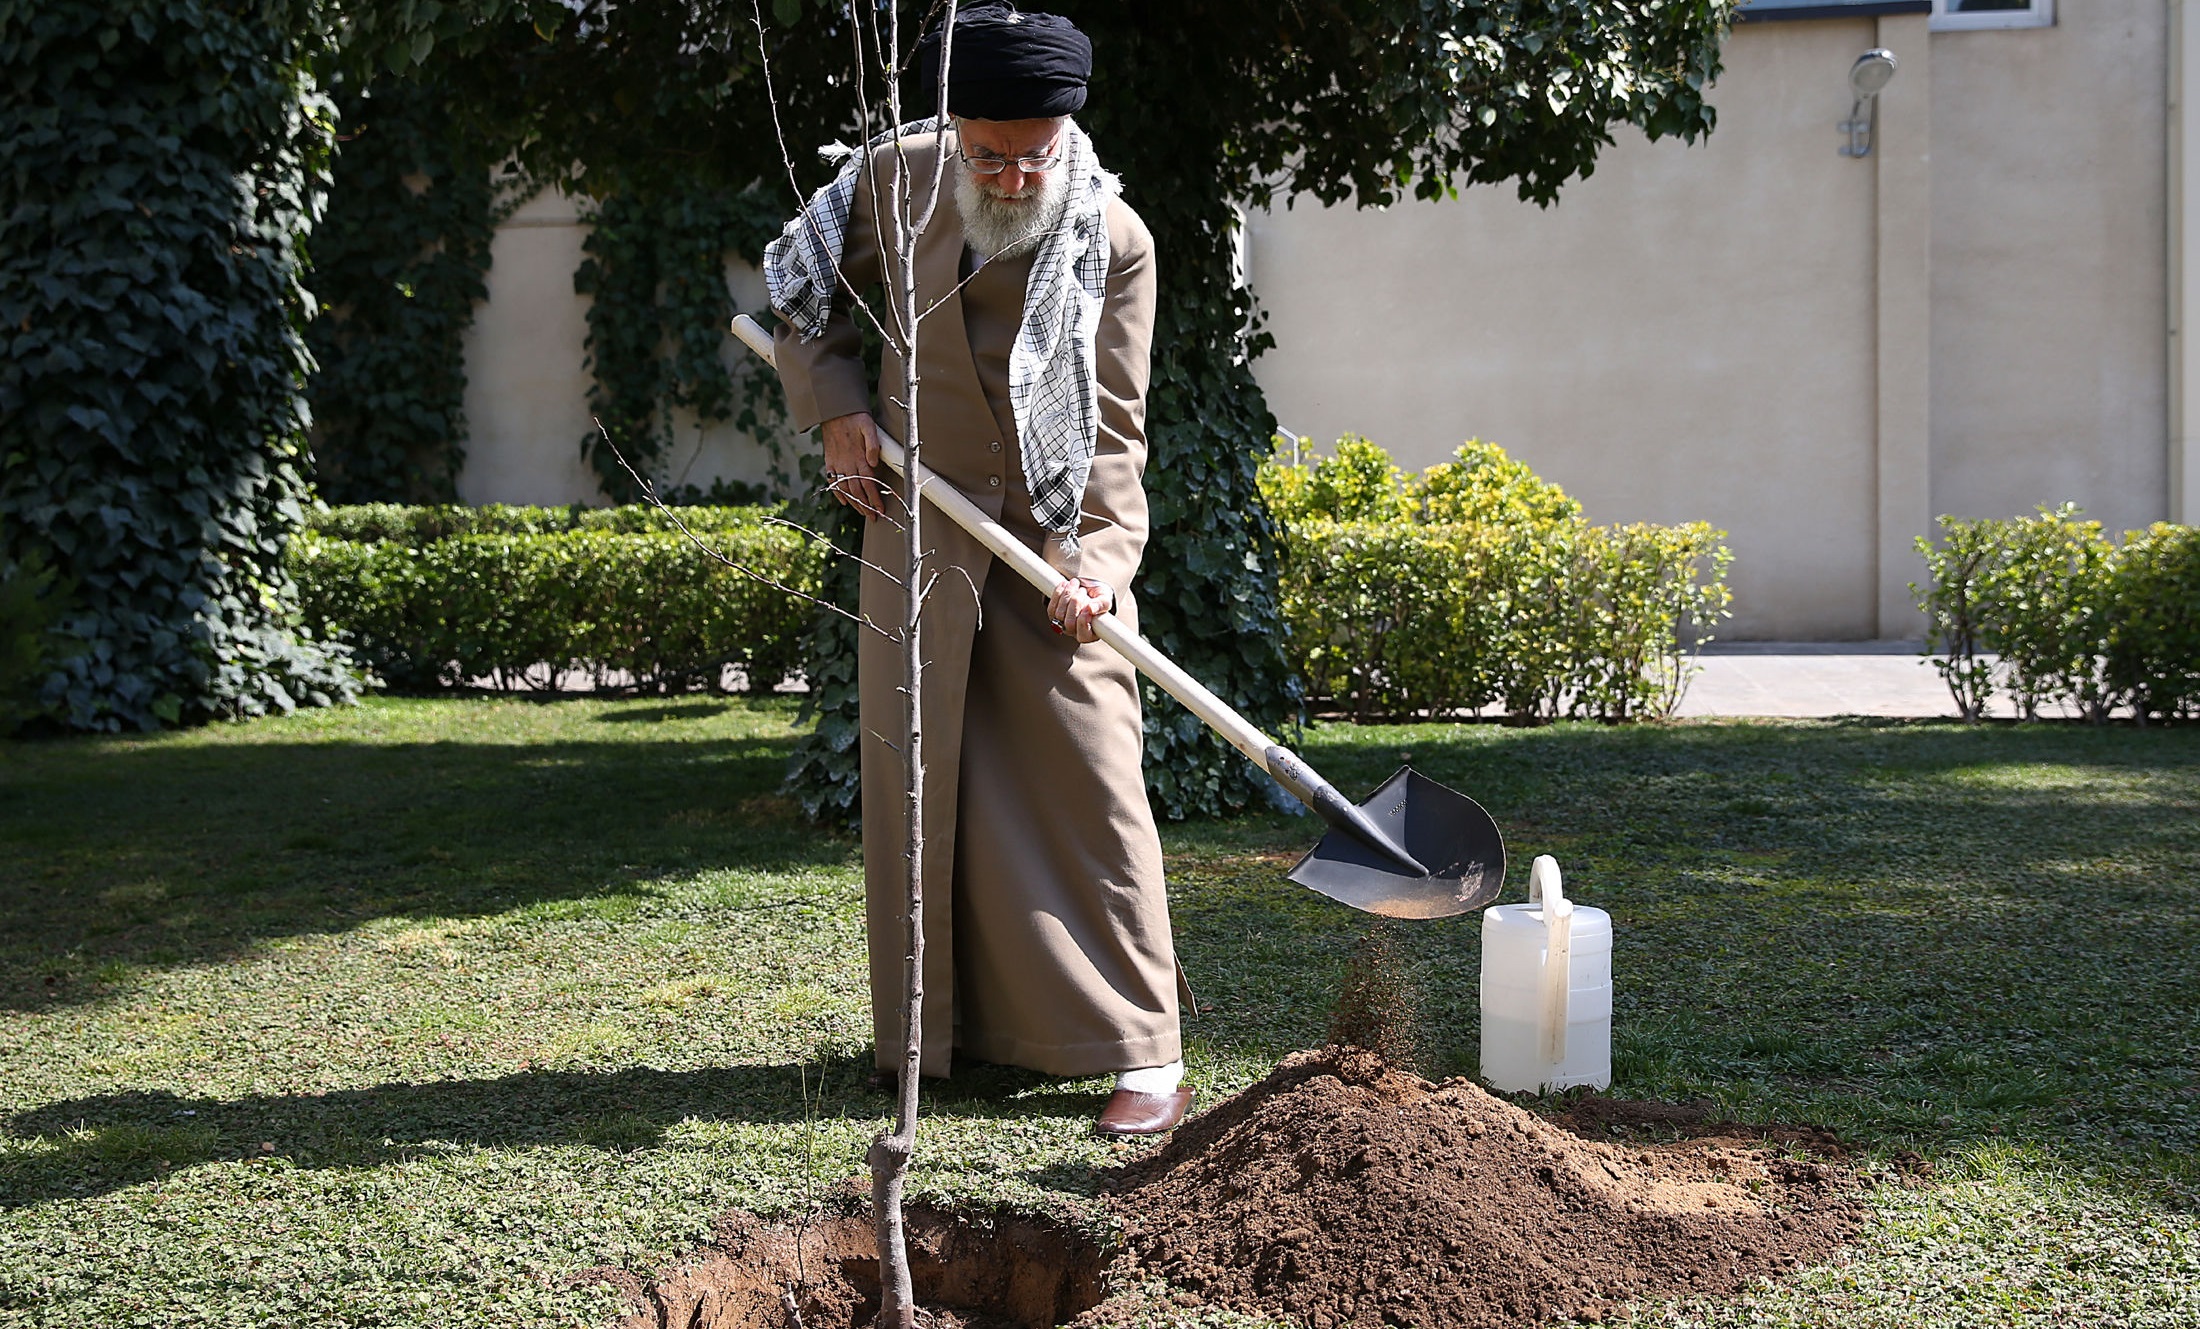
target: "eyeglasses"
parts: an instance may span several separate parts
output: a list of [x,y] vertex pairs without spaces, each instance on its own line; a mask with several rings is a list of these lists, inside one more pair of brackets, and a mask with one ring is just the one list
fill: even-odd
[[1050,170],[1060,162],[1062,153],[1058,150],[1042,155],[1019,156],[1012,159],[989,154],[974,155],[965,149],[958,154],[973,173],[982,176],[993,176],[1002,173],[1012,160],[1020,171],[1029,174],[1037,174]]

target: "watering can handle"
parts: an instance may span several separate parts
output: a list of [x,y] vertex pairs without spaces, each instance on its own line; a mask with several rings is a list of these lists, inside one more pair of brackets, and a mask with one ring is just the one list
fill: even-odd
[[1570,990],[1570,946],[1573,903],[1564,896],[1562,875],[1554,857],[1540,854],[1532,863],[1529,888],[1529,904],[1541,904],[1546,931],[1546,957],[1541,1018],[1542,1060],[1554,1068],[1565,1059]]

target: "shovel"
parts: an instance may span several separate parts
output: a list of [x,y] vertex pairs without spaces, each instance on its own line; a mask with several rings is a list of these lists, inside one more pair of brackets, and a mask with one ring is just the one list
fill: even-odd
[[[1329,824],[1331,829],[1288,874],[1291,880],[1359,910],[1389,917],[1419,919],[1446,917],[1481,908],[1496,899],[1503,881],[1505,854],[1501,833],[1489,815],[1471,799],[1404,766],[1362,803],[1352,803],[1295,754],[1262,732],[1110,613],[1095,621],[1096,634]],[[921,465],[911,487],[1048,596],[1064,577],[1008,529],[989,517],[956,487]],[[733,319],[733,332],[768,363],[776,364],[772,335],[746,314]],[[906,474],[905,449],[881,433],[881,455],[894,472]]]

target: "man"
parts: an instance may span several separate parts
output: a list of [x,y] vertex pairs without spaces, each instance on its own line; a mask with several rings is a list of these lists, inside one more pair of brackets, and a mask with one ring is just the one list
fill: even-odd
[[[1150,237],[1074,121],[1092,68],[1089,41],[1064,19],[983,3],[958,14],[950,53],[946,128],[890,136],[853,160],[767,251],[766,277],[783,318],[776,357],[796,427],[819,428],[835,495],[866,515],[861,616],[889,629],[903,620],[902,494],[879,462],[878,429],[907,439],[907,366],[890,343],[875,417],[855,318],[893,316],[875,291],[907,217],[924,215],[945,135],[941,201],[914,245],[923,460],[1064,574],[1049,602],[939,513],[927,512],[922,632],[926,793],[924,1074],[946,1075],[952,1052],[1068,1077],[1117,1072],[1117,1085],[1095,1128],[1108,1135],[1171,1130],[1185,1115],[1176,977],[1160,848],[1141,773],[1142,724],[1134,670],[1096,640],[1092,621],[1109,611],[1136,625],[1131,585],[1147,536],[1144,415],[1156,291]],[[876,1060],[883,1072],[899,1064],[903,960],[902,664],[899,644],[869,626],[861,630],[863,828]],[[938,32],[928,35],[907,103],[936,106]]]

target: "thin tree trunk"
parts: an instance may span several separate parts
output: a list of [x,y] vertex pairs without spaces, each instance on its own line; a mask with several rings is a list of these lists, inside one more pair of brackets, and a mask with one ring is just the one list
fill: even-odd
[[[884,264],[890,323],[898,326],[906,373],[906,438],[903,482],[905,606],[902,628],[903,697],[907,720],[902,796],[904,807],[904,928],[903,1044],[894,1129],[876,1138],[870,1149],[876,1242],[880,1261],[881,1307],[877,1323],[885,1329],[916,1329],[916,1310],[903,1207],[908,1171],[914,1152],[923,1046],[924,960],[924,851],[923,665],[919,627],[928,587],[923,577],[922,496],[917,483],[921,460],[919,327],[914,268],[918,238],[933,218],[946,164],[944,138],[936,138],[931,190],[921,216],[913,205],[907,162],[896,145],[894,183],[887,196],[897,211],[894,252]],[[899,73],[900,7],[890,13],[887,68],[889,117],[896,126],[903,123]],[[944,106],[956,3],[949,0],[942,18],[937,105]]]

